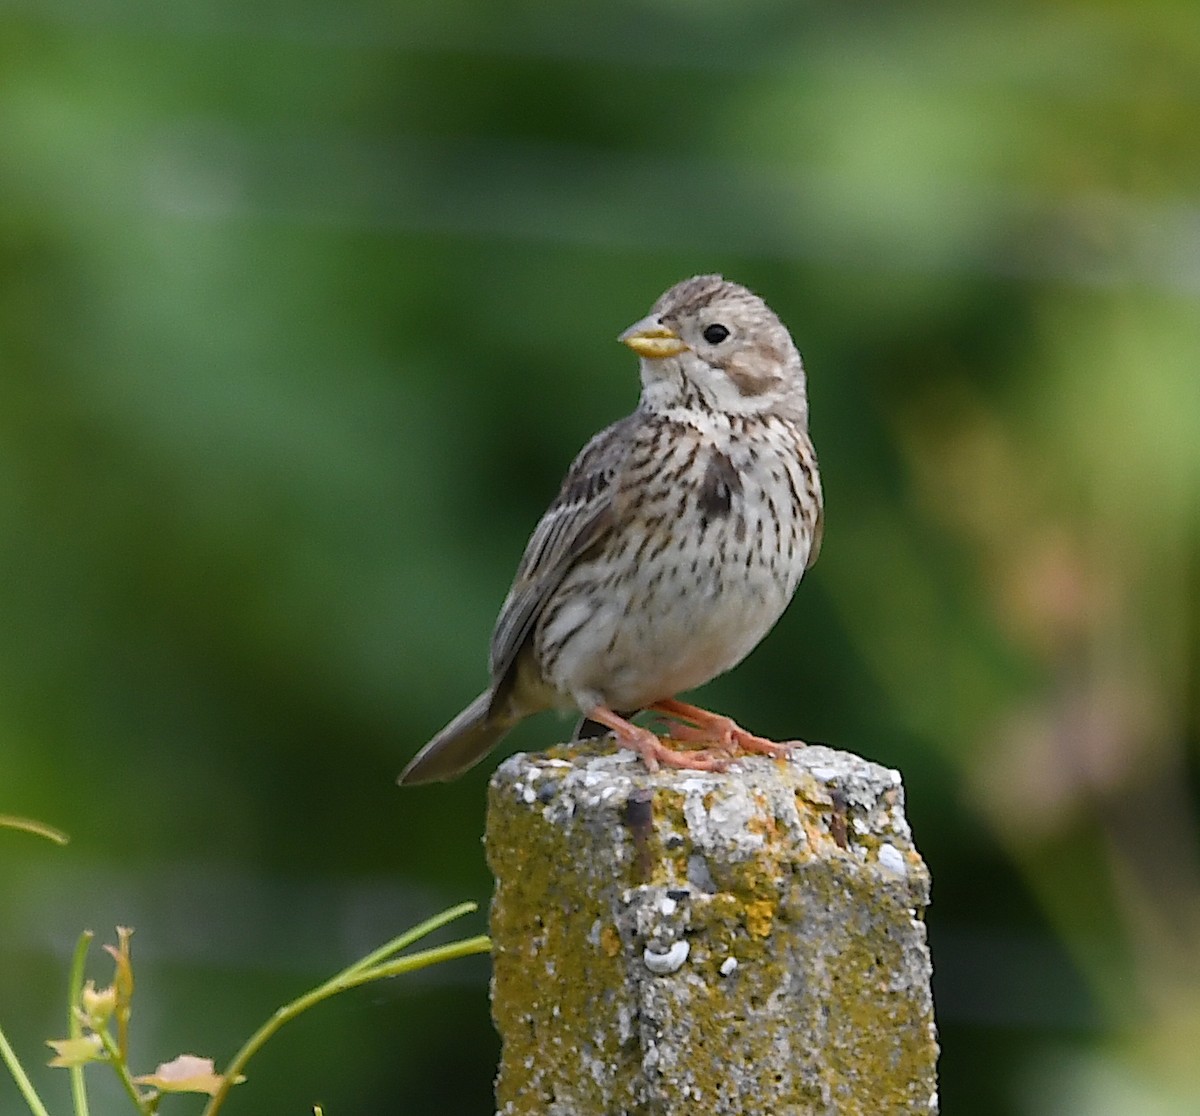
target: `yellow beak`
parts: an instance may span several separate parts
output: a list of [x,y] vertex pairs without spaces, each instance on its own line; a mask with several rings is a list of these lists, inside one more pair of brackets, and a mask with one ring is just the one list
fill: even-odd
[[663,325],[653,317],[648,317],[636,323],[621,334],[618,339],[640,356],[647,359],[660,359],[676,355],[688,348],[675,331]]

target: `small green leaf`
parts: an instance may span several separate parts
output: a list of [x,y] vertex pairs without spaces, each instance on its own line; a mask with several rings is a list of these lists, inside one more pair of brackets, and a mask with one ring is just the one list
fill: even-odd
[[98,1035],[90,1034],[82,1037],[57,1040],[47,1040],[47,1044],[55,1051],[55,1057],[48,1062],[49,1066],[67,1068],[104,1060],[105,1056],[102,1044]]

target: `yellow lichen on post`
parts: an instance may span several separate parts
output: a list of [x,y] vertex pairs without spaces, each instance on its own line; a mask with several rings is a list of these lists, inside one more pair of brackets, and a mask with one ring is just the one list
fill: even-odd
[[555,1116],[771,1113],[871,1116],[936,1112],[936,1044],[923,916],[930,879],[908,833],[899,774],[822,746],[800,749],[789,762],[750,757],[723,774],[665,770],[651,776],[632,753],[603,751],[602,746],[511,757],[490,782],[487,855],[497,882],[490,921],[494,945],[493,1014],[503,1045],[496,1100],[500,1116]]

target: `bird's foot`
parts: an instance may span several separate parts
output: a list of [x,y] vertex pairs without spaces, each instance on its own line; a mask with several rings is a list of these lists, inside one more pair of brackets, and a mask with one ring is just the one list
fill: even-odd
[[588,719],[611,729],[619,744],[640,754],[649,771],[657,772],[661,766],[700,771],[721,772],[727,769],[732,758],[729,749],[723,747],[697,750],[679,750],[672,747],[650,730],[634,724],[605,707],[598,707],[587,712]]
[[742,728],[730,718],[681,702],[670,699],[654,703],[650,709],[679,723],[671,727],[671,737],[685,741],[712,745],[730,757],[739,752],[765,755],[777,758],[788,758],[794,748],[805,746],[803,741],[776,742],[756,735]]

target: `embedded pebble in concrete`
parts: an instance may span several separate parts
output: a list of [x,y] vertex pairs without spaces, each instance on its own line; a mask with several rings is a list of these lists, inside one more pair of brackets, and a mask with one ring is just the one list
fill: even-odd
[[884,843],[878,848],[878,860],[881,866],[898,875],[904,875],[907,869],[906,862],[903,853],[892,844]]
[[676,942],[664,951],[661,952],[648,947],[643,951],[643,960],[646,967],[652,972],[658,975],[663,975],[677,971],[687,959],[690,949],[689,943],[685,940]]

